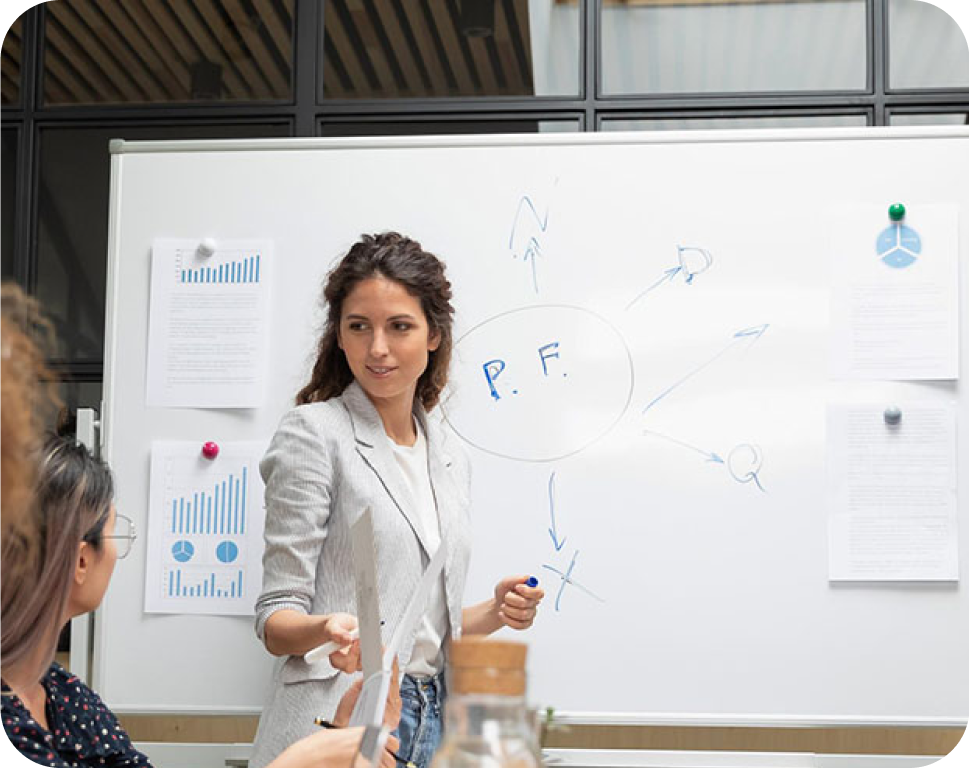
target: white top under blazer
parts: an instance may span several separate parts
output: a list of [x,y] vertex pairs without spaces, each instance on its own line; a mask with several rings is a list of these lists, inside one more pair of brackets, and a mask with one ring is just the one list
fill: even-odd
[[[384,643],[389,640],[434,550],[424,535],[414,500],[398,466],[377,410],[355,381],[338,398],[295,407],[285,414],[259,467],[267,488],[263,588],[255,607],[256,634],[264,641],[265,620],[277,610],[290,609],[309,614],[357,613],[349,529],[354,519],[368,506],[372,511]],[[440,544],[448,549],[444,569],[444,588],[450,636],[460,637],[463,596],[470,555],[470,464],[457,438],[443,427],[438,418],[415,403],[414,415],[427,440],[428,472],[439,521]],[[334,670],[327,661],[309,665],[299,656],[287,656],[276,662],[270,693],[259,722],[250,768],[262,768],[292,743],[316,731],[313,717],[331,717],[351,678]],[[399,659],[401,669],[407,668],[416,640],[413,633],[402,642]]]

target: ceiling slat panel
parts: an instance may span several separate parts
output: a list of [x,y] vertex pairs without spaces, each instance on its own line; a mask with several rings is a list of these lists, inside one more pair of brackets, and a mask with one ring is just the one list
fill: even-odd
[[77,69],[91,82],[104,90],[100,92],[97,101],[141,101],[144,97],[139,88],[104,47],[103,42],[77,14],[69,3],[53,2],[45,5],[49,14],[45,28],[48,42],[61,50]]
[[[151,73],[159,68],[157,58],[150,47],[136,47],[139,53],[137,57],[132,52],[131,46],[136,44],[135,39],[123,37],[93,3],[84,2],[69,3],[93,32],[99,48],[99,54],[107,58],[113,54],[130,77],[135,81],[148,100],[160,101],[166,99],[167,95]],[[123,24],[126,19],[124,14],[111,15],[112,20],[117,19]],[[55,5],[68,6],[63,2]]]
[[416,0],[404,0],[401,4],[401,10],[412,33],[423,59],[424,65],[431,81],[433,95],[446,95],[448,91],[448,81],[427,26],[426,18],[421,12],[419,4]]
[[431,14],[435,26],[442,41],[447,57],[447,61],[456,80],[461,94],[471,95],[475,93],[474,83],[466,66],[447,11],[443,0],[428,0],[427,6]]
[[323,73],[325,93],[325,98],[344,98],[354,96],[351,91],[352,85],[349,74],[346,69],[335,48],[334,42],[327,28],[324,37],[324,52]]
[[468,39],[467,43],[480,79],[484,94],[489,95],[498,95],[502,92],[500,88],[487,53],[485,38],[480,37]]
[[168,48],[173,52],[169,65],[186,72],[186,92],[190,92],[191,85],[191,63],[202,58],[200,49],[186,33],[165,3],[158,0],[135,0],[128,6],[133,18],[150,35],[148,27],[153,27],[156,32],[151,38],[163,48]]
[[[202,18],[199,28],[202,33],[211,39],[216,58],[222,64],[224,73],[234,68],[238,73],[244,86],[240,92],[252,94],[248,98],[266,99],[272,97],[272,87],[266,77],[252,61],[249,53],[242,42],[234,37],[225,21],[220,14],[220,7],[212,0],[194,0],[194,5]],[[185,8],[179,15],[184,20],[194,19],[190,9]]]
[[[353,96],[366,97],[371,94],[371,88],[363,69],[358,63],[357,53],[350,41],[341,16],[337,13],[328,12],[324,22],[334,44],[336,53],[343,63],[352,83]],[[328,10],[333,10],[333,3],[328,3]]]
[[377,87],[376,95],[385,97],[392,94],[397,90],[390,64],[383,55],[376,32],[372,25],[360,0],[344,0],[349,18],[348,31],[352,30],[351,37],[355,36],[357,40],[355,44],[359,58],[366,61],[369,66],[369,70],[376,79]]
[[88,98],[94,101],[118,101],[123,97],[123,93],[114,80],[105,73],[79,44],[74,37],[67,33],[56,19],[48,17],[45,27],[45,33],[47,44],[47,55],[58,53],[82,77],[92,86],[93,92]]
[[379,12],[374,0],[361,0],[366,13],[367,20],[374,33],[382,59],[386,62],[393,78],[394,88],[385,95],[396,97],[411,96],[414,92],[414,88],[420,84],[411,77],[410,81],[404,71],[401,58],[407,56],[406,47],[399,35],[395,38],[397,44],[392,43],[389,31],[389,27],[397,28],[395,18],[387,4],[382,1]]
[[191,97],[191,77],[186,62],[186,55],[175,46],[168,34],[159,24],[153,15],[144,8],[141,0],[110,0],[114,4],[109,7],[109,12],[125,15],[138,32],[158,54],[159,62],[171,73],[175,81],[174,91],[180,99]]
[[508,23],[506,5],[502,3],[496,2],[495,23],[495,43],[502,66],[510,87],[515,93],[527,93],[520,66],[511,41],[511,33]]
[[510,37],[519,65],[523,80],[528,93],[532,93],[534,80],[532,72],[530,33],[527,2],[515,2],[515,0],[503,0],[510,33]]
[[279,66],[272,54],[267,48],[264,41],[254,27],[251,19],[244,11],[239,0],[222,0],[223,5],[263,76],[267,79],[271,87],[270,97],[285,98],[291,94],[289,72],[280,70]]
[[400,51],[399,57],[405,70],[408,80],[414,83],[413,96],[429,96],[433,95],[431,76],[409,20],[403,9],[401,0],[388,0],[393,9],[393,21],[388,21],[388,26],[392,38]]
[[64,84],[70,95],[66,102],[92,103],[95,99],[97,86],[86,82],[81,74],[75,71],[63,54],[55,48],[48,47],[45,59],[45,71],[53,74],[58,80]]
[[101,5],[105,14],[117,28],[129,46],[139,53],[143,60],[143,64],[159,83],[164,91],[163,100],[183,100],[189,91],[189,78],[187,70],[178,67],[179,61],[173,56],[166,56],[166,50],[158,36],[148,36],[129,13],[134,11],[135,3],[122,3],[122,0],[101,0]]
[[394,50],[405,81],[405,89],[401,95],[411,97],[427,95],[424,79],[414,58],[414,53],[407,41],[404,31],[401,26],[399,16],[385,12],[384,16],[385,30],[391,45]]
[[471,78],[473,90],[470,95],[481,95],[486,92],[483,88],[483,80],[469,46],[469,38],[461,32],[460,13],[456,0],[437,0],[443,3],[450,23],[449,31],[454,37],[463,62]]
[[178,46],[187,67],[191,70],[192,64],[203,59],[222,65],[222,80],[225,90],[225,97],[231,99],[251,99],[251,92],[232,66],[228,66],[217,41],[211,35],[208,30],[195,16],[191,9],[182,10],[177,16],[165,0],[143,0],[145,7],[152,10],[154,18],[165,31],[169,39]]
[[[288,63],[291,72],[293,65],[293,51],[292,28],[279,15],[270,0],[252,0],[253,6],[264,24],[281,58]],[[292,0],[286,0],[285,6],[289,12],[289,18],[292,19],[293,15]]]

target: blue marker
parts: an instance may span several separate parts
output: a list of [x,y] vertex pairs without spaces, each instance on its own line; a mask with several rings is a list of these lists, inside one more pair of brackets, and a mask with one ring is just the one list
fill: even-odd
[[526,586],[533,588],[537,586],[539,582],[537,578],[531,575],[525,582]]

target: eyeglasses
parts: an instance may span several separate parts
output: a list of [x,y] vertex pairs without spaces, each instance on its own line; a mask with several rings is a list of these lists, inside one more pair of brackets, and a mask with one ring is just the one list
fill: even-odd
[[118,559],[123,559],[129,554],[133,542],[137,537],[136,529],[132,520],[124,515],[116,514],[115,523],[115,534],[102,536],[105,539],[111,539],[118,540],[116,546]]

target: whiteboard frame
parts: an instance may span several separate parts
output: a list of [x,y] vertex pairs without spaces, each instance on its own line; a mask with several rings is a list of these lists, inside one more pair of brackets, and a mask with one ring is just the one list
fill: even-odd
[[[113,453],[113,426],[110,416],[116,378],[122,373],[117,369],[118,285],[118,262],[120,255],[122,180],[121,165],[124,155],[172,152],[224,152],[432,148],[625,145],[773,143],[953,138],[969,138],[969,128],[961,126],[887,127],[714,130],[594,133],[503,134],[396,137],[228,139],[173,141],[141,141],[111,140],[111,190],[108,233],[103,402],[101,440],[104,458],[110,463]],[[771,714],[728,716],[717,714],[574,712],[556,710],[556,722],[566,725],[616,725],[794,728],[835,727],[874,727],[965,728],[969,722],[962,718],[791,716]],[[245,706],[231,707],[185,707],[144,705],[119,709],[128,714],[172,714],[245,715],[258,714],[262,709]],[[94,615],[94,639],[92,678],[96,690],[104,664],[105,622],[103,606]]]

